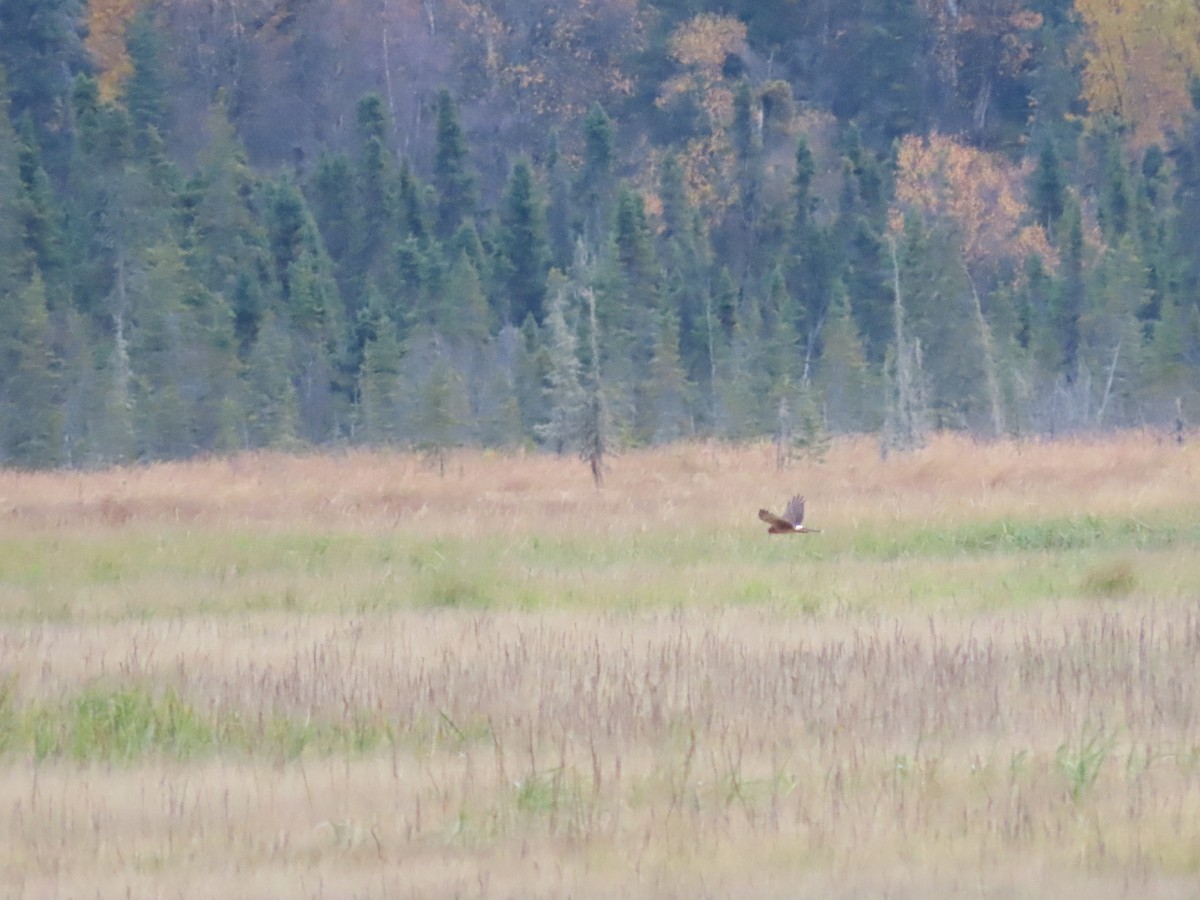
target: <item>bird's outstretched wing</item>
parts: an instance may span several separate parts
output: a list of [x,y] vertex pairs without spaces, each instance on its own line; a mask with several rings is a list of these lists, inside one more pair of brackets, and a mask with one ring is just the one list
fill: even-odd
[[784,513],[783,518],[790,524],[794,526],[798,526],[802,524],[805,514],[805,500],[803,496],[797,495],[790,500]]
[[758,515],[760,519],[774,527],[786,530],[792,530],[792,523],[772,513],[765,509],[760,509]]

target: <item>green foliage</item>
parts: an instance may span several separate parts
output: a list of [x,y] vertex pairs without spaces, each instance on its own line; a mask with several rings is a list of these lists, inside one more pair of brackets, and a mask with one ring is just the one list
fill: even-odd
[[551,272],[550,301],[544,327],[547,333],[546,350],[549,369],[545,379],[545,391],[548,416],[546,421],[537,423],[535,433],[554,453],[561,455],[578,447],[582,440],[582,420],[584,399],[576,329],[573,323],[568,323],[568,299],[571,294],[571,285],[560,272]]
[[125,84],[124,101],[136,128],[142,131],[153,129],[164,137],[168,136],[171,124],[171,108],[165,58],[168,51],[163,34],[155,20],[153,10],[144,7],[131,20],[126,31],[126,48],[133,68]]
[[[780,400],[834,432],[885,427],[891,446],[914,446],[927,426],[974,432],[1161,425],[1200,415],[1192,399],[1200,379],[1200,268],[1193,245],[1200,223],[1200,110],[1175,109],[1176,126],[1145,146],[1136,123],[1088,111],[1077,65],[1097,36],[1063,4],[1017,5],[1003,14],[968,18],[940,5],[880,0],[837,6],[777,2],[617,4],[584,19],[564,8],[556,31],[503,3],[483,20],[445,9],[427,29],[388,29],[380,83],[376,44],[351,27],[337,43],[323,37],[332,6],[320,0],[198,40],[194,21],[169,3],[138,11],[124,33],[130,71],[91,71],[81,44],[84,5],[74,0],[2,0],[0,11],[0,292],[11,299],[4,373],[6,458],[23,465],[85,464],[363,437],[375,442],[544,443],[565,448],[556,395],[577,371],[594,451],[694,435],[744,439],[778,434]],[[895,139],[934,130],[963,136],[1009,181],[1023,250],[992,265],[968,259],[965,226],[950,215],[903,222],[891,179]],[[580,309],[564,316],[575,346],[548,322],[552,265],[592,294],[597,329]],[[463,78],[451,90],[414,59],[461,61]],[[706,27],[723,23],[749,43],[729,51]],[[706,72],[704,86],[680,89],[680,67]],[[586,275],[572,269],[581,242],[590,258]],[[897,278],[904,312],[897,330]]]
[[60,461],[63,426],[63,414],[59,396],[58,360],[52,346],[46,292],[39,274],[35,274],[31,282],[16,292],[0,320],[0,450],[6,463],[25,468],[41,468],[53,466]]
[[527,316],[542,319],[549,254],[543,205],[535,187],[533,171],[528,160],[523,158],[516,161],[506,188],[499,220],[498,249],[498,286],[506,300],[506,310],[502,318],[507,324],[523,322]]
[[1055,764],[1067,781],[1068,790],[1073,802],[1080,803],[1094,786],[1116,743],[1116,735],[1107,733],[1102,727],[1091,731],[1081,732],[1077,738],[1062,744],[1055,753]]
[[12,99],[12,115],[18,119],[28,115],[34,124],[36,140],[47,152],[50,169],[59,175],[64,171],[71,139],[69,103],[73,75],[88,68],[88,63],[82,41],[84,4],[78,0],[5,0],[0,5],[0,65],[7,73],[7,95]]
[[466,219],[474,215],[477,199],[476,177],[470,163],[468,150],[460,122],[457,104],[449,91],[443,88],[437,98],[435,160],[433,170],[433,184],[437,197],[436,233],[444,240],[449,238]]

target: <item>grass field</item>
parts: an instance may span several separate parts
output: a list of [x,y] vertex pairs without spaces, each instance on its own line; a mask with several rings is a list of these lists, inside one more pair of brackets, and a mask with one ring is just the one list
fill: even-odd
[[[772,449],[693,445],[615,457],[600,492],[577,460],[472,453],[453,457],[444,477],[406,455],[257,456],[91,473],[0,473],[0,833],[0,897],[930,897],[1197,897],[1200,882],[1200,448],[1133,434],[1086,442],[978,444],[945,435],[917,453],[881,460],[871,441],[835,443],[826,460],[775,471]],[[781,508],[790,492],[806,493],[814,536],[768,537],[756,509]]]

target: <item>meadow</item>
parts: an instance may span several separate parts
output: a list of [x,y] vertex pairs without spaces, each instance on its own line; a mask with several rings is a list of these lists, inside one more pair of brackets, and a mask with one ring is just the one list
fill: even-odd
[[[694,444],[615,456],[599,491],[577,459],[462,451],[441,474],[414,455],[358,451],[312,456],[262,454],[93,472],[0,474],[0,833],[0,895],[7,897],[1044,897],[1196,897],[1200,877],[1200,446],[1134,433],[1079,441],[978,443],[945,434],[915,453],[881,458],[872,440],[837,441],[825,457],[775,469],[773,448]],[[769,537],[755,513],[804,492],[814,536]]]

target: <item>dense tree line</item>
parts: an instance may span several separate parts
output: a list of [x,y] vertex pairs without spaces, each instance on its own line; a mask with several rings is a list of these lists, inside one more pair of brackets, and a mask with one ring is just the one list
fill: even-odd
[[563,0],[528,3],[143,0],[0,0],[0,461],[12,466],[88,466],[254,448],[354,443],[421,447],[440,460],[449,446],[532,446],[584,456],[599,481],[608,449],[700,436],[777,439],[782,457],[833,432],[880,431],[889,445],[909,446],[931,427],[962,429],[984,436],[1191,422],[1200,410],[1200,59],[1200,13],[1172,5],[1174,18],[1130,17],[1086,0],[1012,0],[701,3]]

